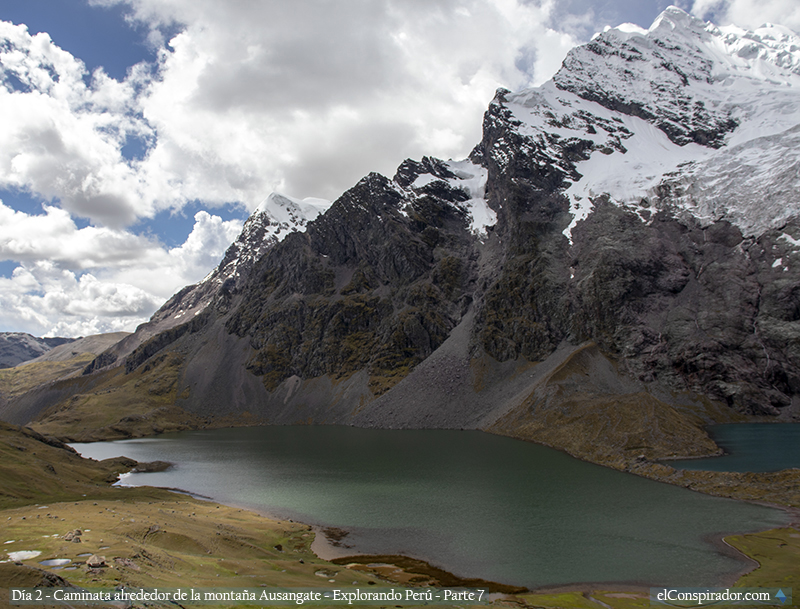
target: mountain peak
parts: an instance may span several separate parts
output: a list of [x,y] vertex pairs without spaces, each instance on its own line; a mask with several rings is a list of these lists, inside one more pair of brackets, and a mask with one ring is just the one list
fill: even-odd
[[[666,206],[706,223],[725,219],[737,225],[747,236],[757,236],[800,214],[800,204],[793,193],[800,189],[800,178],[795,174],[796,126],[800,124],[800,37],[786,28],[767,25],[752,31],[733,26],[719,27],[700,20],[673,6],[663,12],[648,30],[629,24],[609,29],[571,51],[552,80],[539,87],[495,96],[487,116],[506,124],[523,139],[530,154],[552,170],[552,179],[569,198],[573,221],[564,233],[570,238],[572,228],[590,213],[595,199],[603,195],[617,205],[631,206],[645,217]],[[752,179],[758,174],[764,196],[754,197]],[[496,153],[489,151],[499,165],[508,165],[501,145]]]
[[674,5],[670,5],[658,15],[649,29],[649,32],[654,32],[660,29],[667,29],[672,31],[679,30],[685,30],[698,32],[704,30],[708,24],[705,22],[693,16],[682,9]]
[[303,199],[299,199],[276,192],[272,192],[269,196],[260,203],[252,213],[251,217],[264,213],[268,215],[273,222],[278,224],[285,223],[303,227],[307,222],[312,220],[330,207],[331,202],[324,199],[308,197]]

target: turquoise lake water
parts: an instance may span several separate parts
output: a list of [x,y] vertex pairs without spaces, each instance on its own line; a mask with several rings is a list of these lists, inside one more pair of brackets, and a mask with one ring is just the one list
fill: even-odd
[[760,530],[788,524],[788,517],[780,510],[708,496],[590,464],[546,447],[473,431],[427,430],[372,430],[341,427],[311,426],[246,428],[194,431],[126,441],[73,445],[84,455],[98,459],[122,455],[141,461],[164,460],[176,465],[164,472],[127,475],[124,483],[179,488],[227,503],[312,524],[340,527],[351,532],[345,539],[355,553],[402,554],[422,559],[460,575],[531,587],[578,582],[639,582],[656,585],[711,586],[743,568],[741,560],[722,553],[711,541],[716,534]]
[[667,463],[677,468],[699,470],[744,472],[768,472],[791,468],[800,468],[800,424],[758,423],[760,424],[737,424],[717,425],[709,427],[709,433],[718,445],[727,453],[723,456],[710,458],[674,461]]

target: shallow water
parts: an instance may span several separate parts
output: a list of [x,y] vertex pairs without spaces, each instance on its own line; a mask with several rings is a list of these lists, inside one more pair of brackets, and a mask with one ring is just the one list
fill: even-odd
[[372,430],[324,426],[244,428],[186,432],[119,442],[72,445],[82,454],[98,459],[122,455],[141,461],[165,460],[177,464],[168,471],[128,475],[124,483],[179,488],[223,502],[313,524],[338,527],[352,531],[345,539],[355,553],[403,554],[423,559],[461,575],[527,586],[600,581],[637,581],[661,585],[711,585],[742,568],[743,562],[719,553],[709,541],[713,534],[750,531],[784,525],[789,521],[783,511],[703,495],[583,462],[550,448],[482,433],[441,430]]
[[72,561],[69,559],[49,559],[51,560],[40,561],[39,564],[43,566],[50,567],[62,567],[70,563]]
[[800,468],[800,424],[760,423],[762,424],[732,424],[711,426],[708,430],[713,439],[726,452],[724,456],[699,459],[671,461],[667,463],[675,468],[698,470],[746,472],[768,472],[791,468]]
[[35,558],[41,554],[41,551],[17,551],[15,552],[8,552],[8,559],[12,561],[18,561],[29,560]]

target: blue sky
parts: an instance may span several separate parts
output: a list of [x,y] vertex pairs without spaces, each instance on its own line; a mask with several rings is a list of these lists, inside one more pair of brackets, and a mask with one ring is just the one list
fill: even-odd
[[[497,86],[517,89],[539,84],[550,78],[569,49],[606,27],[629,21],[646,28],[669,3],[659,0],[354,0],[348,2],[261,0],[4,0],[0,10],[0,331],[26,331],[38,335],[77,335],[134,329],[177,290],[204,277],[216,264],[252,209],[273,190],[292,196],[334,199],[371,170],[390,175],[406,157],[464,158],[480,138],[481,117]],[[675,3],[699,17],[754,27],[766,19],[799,28],[800,11],[795,0],[686,0]]]
[[147,31],[145,27],[127,22],[124,17],[127,9],[123,4],[107,7],[89,6],[85,0],[4,0],[0,12],[0,18],[18,24],[23,23],[27,25],[30,33],[46,32],[61,47],[82,60],[90,71],[102,66],[109,75],[118,80],[123,80],[129,67],[142,61],[153,61],[156,57],[155,48],[146,41]]

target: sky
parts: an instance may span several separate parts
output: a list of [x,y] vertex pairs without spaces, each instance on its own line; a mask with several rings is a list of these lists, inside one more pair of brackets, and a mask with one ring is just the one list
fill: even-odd
[[480,140],[481,117],[498,86],[516,90],[544,83],[556,72],[567,52],[606,27],[628,22],[647,28],[670,3],[721,26],[732,22],[750,29],[771,21],[800,31],[800,2],[792,0],[303,0],[3,0],[0,4],[0,331],[19,331],[41,336],[76,336],[135,329],[181,287],[199,281],[214,268],[252,210],[273,191],[300,198],[317,197],[333,200],[372,170],[391,176],[405,157],[465,158]]

